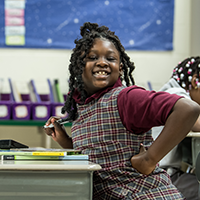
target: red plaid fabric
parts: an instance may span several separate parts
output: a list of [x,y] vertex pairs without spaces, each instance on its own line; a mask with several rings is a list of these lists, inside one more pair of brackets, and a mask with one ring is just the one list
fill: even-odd
[[137,135],[128,131],[123,125],[120,118],[117,106],[117,96],[124,87],[119,87],[113,89],[105,94],[101,97],[83,105],[78,105],[79,118],[72,124],[72,136],[74,148],[82,151],[83,154],[88,154],[91,161],[101,165],[102,169],[94,173],[94,178],[93,199],[98,200],[108,200],[131,199],[140,200],[144,199],[167,200],[173,200],[184,199],[184,198],[175,187],[172,183],[167,173],[162,169],[158,167],[149,175],[144,175],[140,173],[132,167],[130,160],[132,156],[139,153],[140,143],[143,143],[147,148],[152,142],[151,131],[141,135]]

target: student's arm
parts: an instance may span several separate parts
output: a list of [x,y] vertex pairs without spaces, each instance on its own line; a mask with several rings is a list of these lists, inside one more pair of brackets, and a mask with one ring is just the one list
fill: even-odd
[[143,151],[142,147],[141,149],[142,151],[137,155],[136,155],[131,158],[131,162],[132,166],[140,172],[147,175],[151,173],[154,169],[157,163],[172,149],[182,140],[184,139],[184,138],[192,128],[198,117],[200,113],[200,106],[196,103],[193,101],[184,98],[180,98],[175,104],[170,115],[169,115],[167,119],[164,127],[161,133],[149,148],[147,151]]
[[69,134],[67,134],[64,126],[59,124],[55,121],[59,119],[55,117],[51,117],[46,123],[47,126],[51,124],[51,122],[54,126],[54,128],[45,128],[45,131],[47,135],[51,136],[53,140],[57,142],[62,148],[69,149],[73,149],[73,147],[72,138],[67,135]]

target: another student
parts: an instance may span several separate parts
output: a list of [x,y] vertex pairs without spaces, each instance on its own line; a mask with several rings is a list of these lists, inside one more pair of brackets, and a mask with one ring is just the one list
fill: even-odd
[[[181,170],[182,165],[182,161],[192,165],[191,138],[187,137],[176,146],[159,162],[159,166],[167,171],[171,177],[173,183],[177,185],[178,189],[180,189],[184,193],[188,200],[190,199],[195,200],[195,194],[198,199],[198,183],[195,176],[184,174]],[[170,80],[159,90],[167,92],[171,94],[175,94],[183,96],[196,102],[200,105],[200,82],[199,78],[200,72],[200,56],[195,57],[193,56],[186,59],[179,63],[173,70]],[[152,128],[152,135],[155,140],[162,130],[164,126],[161,126]],[[200,116],[194,125],[191,129],[194,132],[200,132]],[[186,180],[181,183],[180,176],[181,174],[183,178],[183,176],[190,181],[191,186],[190,187]]]
[[[97,200],[142,199],[185,199],[172,183],[166,171],[158,167],[157,163],[176,145],[186,136],[194,124],[200,112],[200,108],[198,104],[192,101],[174,94],[172,95],[165,92],[161,92],[147,91],[140,87],[135,86],[132,72],[135,67],[126,53],[118,37],[105,26],[98,26],[98,24],[87,22],[80,28],[82,37],[74,41],[76,45],[71,56],[69,68],[70,76],[68,97],[62,110],[63,113],[68,112],[69,115],[68,120],[74,121],[71,129],[72,137],[68,136],[64,128],[59,125],[56,121],[57,117],[52,117],[47,121],[46,125],[53,123],[55,128],[47,128],[45,132],[49,135],[64,148],[72,148],[81,150],[83,154],[88,154],[91,161],[100,164],[102,168],[101,170],[94,172],[93,183],[93,199]],[[166,126],[153,144],[150,129],[154,126],[160,125]],[[125,82],[126,86],[122,86],[122,80]]]

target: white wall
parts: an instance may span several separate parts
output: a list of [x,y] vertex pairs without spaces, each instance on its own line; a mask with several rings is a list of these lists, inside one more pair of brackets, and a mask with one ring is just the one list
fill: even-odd
[[[152,82],[153,89],[158,90],[169,78],[173,68],[177,63],[187,57],[191,55],[191,36],[193,29],[191,29],[191,11],[192,3],[196,0],[175,0],[174,33],[174,51],[157,52],[147,51],[129,51],[127,52],[131,58],[131,60],[135,62],[136,67],[134,74],[136,84],[147,87],[147,81]],[[0,77],[7,78],[9,77],[16,81],[21,80],[28,81],[33,78],[39,80],[49,78],[53,79],[58,77],[61,82],[61,91],[66,91],[66,83],[68,72],[67,70],[71,51],[67,50],[29,49],[4,49],[0,49],[0,66],[1,70]],[[199,20],[200,15],[197,8],[196,14]],[[199,38],[196,38],[195,41],[198,40]],[[195,36],[199,37],[199,35]]]
[[192,0],[191,11],[192,11],[191,14],[191,54],[194,55],[200,55],[200,19],[199,21],[200,17],[199,9],[200,7],[200,0]]

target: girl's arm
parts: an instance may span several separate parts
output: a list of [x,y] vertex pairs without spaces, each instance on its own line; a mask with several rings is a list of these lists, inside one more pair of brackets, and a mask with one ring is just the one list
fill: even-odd
[[160,134],[146,152],[141,145],[141,152],[137,155],[133,156],[131,159],[132,166],[140,172],[147,175],[151,173],[154,169],[157,163],[172,149],[182,140],[183,140],[192,128],[198,117],[200,113],[200,106],[195,102],[188,99],[182,98],[181,97],[175,104],[170,115],[169,115],[167,119],[164,127],[161,133]]
[[58,143],[62,148],[69,149],[73,149],[73,147],[72,138],[67,135],[69,134],[67,134],[64,126],[59,124],[55,121],[59,119],[60,118],[55,117],[51,117],[46,123],[47,126],[51,124],[51,123],[55,126],[52,128],[45,128],[45,131],[47,135],[52,136],[52,139]]

